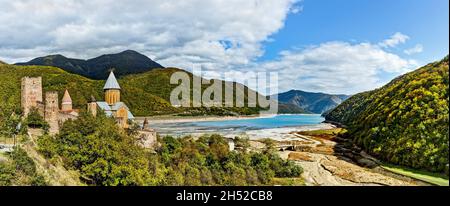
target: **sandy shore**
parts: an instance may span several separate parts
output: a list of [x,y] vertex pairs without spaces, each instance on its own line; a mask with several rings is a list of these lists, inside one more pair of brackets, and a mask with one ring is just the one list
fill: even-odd
[[295,132],[306,131],[331,129],[335,128],[335,126],[331,124],[327,123],[319,123],[321,124],[311,125],[305,125],[293,127],[289,127],[275,128],[270,129],[250,130],[245,132],[245,135],[249,137],[249,139],[254,140],[269,138],[278,141],[295,140],[299,140],[298,136],[293,133]]
[[246,116],[163,116],[141,117],[136,117],[136,121],[140,122],[144,121],[146,117],[149,123],[150,124],[173,123],[197,122],[208,121],[216,121],[233,120],[246,119],[265,118],[269,118],[274,116],[276,115],[250,115]]

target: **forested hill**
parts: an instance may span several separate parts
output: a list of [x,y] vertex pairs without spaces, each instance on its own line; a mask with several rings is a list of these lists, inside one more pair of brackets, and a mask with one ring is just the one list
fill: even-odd
[[312,113],[321,114],[325,112],[334,108],[345,100],[350,97],[347,95],[335,95],[331,94],[319,93],[307,92],[299,90],[292,90],[287,92],[278,94],[278,101],[283,103],[297,106],[299,108]]
[[[154,69],[150,71],[138,74],[128,75],[118,79],[120,86],[122,87],[121,100],[125,102],[136,116],[158,115],[165,114],[202,115],[244,115],[255,114],[259,112],[259,108],[250,108],[246,107],[240,108],[174,108],[170,103],[170,93],[177,85],[170,85],[170,78],[173,73],[182,70],[174,68],[167,68],[163,69]],[[92,95],[98,100],[104,99],[103,90],[104,80],[94,80],[75,74],[70,73],[56,67],[44,66],[29,66],[7,65],[0,65],[0,110],[20,108],[20,82],[22,77],[27,76],[43,76],[43,87],[44,91],[58,91],[61,100],[64,90],[68,89],[74,102],[74,108],[86,108],[86,104]],[[203,85],[202,91],[210,85]],[[245,97],[247,100],[247,91]]]
[[52,66],[60,68],[71,73],[78,74],[93,79],[101,80],[107,78],[110,70],[114,69],[116,76],[120,77],[126,75],[146,72],[156,68],[165,68],[145,55],[144,55],[132,50],[128,50],[115,54],[107,54],[94,58],[86,60],[69,58],[59,54],[36,58],[28,62],[21,63],[17,63],[17,65],[29,65]]
[[354,139],[355,143],[374,155],[386,161],[401,165],[419,169],[424,169],[435,172],[448,172],[449,166],[449,61],[448,56],[441,61],[429,64],[417,70],[399,77],[380,89],[355,95],[344,102],[325,116],[327,120],[342,123],[348,127],[350,137]]

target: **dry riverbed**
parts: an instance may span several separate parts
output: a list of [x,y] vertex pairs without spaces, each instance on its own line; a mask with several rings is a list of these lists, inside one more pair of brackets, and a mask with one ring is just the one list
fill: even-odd
[[[398,186],[428,185],[427,183],[396,174],[388,171],[379,166],[378,161],[365,153],[359,149],[349,145],[346,141],[339,138],[332,134],[326,134],[312,135],[314,132],[291,132],[289,135],[295,137],[290,140],[278,141],[278,145],[293,145],[288,151],[280,151],[279,153],[282,158],[292,160],[303,167],[304,171],[303,175],[306,185],[337,186],[354,186],[358,185],[367,186],[375,186],[379,185]],[[338,132],[340,129],[332,129],[329,131]]]

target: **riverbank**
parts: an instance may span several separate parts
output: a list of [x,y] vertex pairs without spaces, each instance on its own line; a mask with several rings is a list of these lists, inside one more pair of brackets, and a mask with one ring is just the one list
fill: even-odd
[[264,118],[268,118],[276,116],[277,115],[255,115],[233,116],[178,116],[169,115],[165,116],[161,116],[141,117],[137,117],[134,119],[138,122],[143,122],[147,117],[147,121],[151,124],[177,123],[195,122],[216,121],[234,120],[251,119]]

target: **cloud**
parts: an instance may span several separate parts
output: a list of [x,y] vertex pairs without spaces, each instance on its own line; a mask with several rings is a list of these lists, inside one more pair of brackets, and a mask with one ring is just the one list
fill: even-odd
[[385,40],[379,44],[382,47],[386,48],[390,47],[394,47],[398,45],[406,42],[409,38],[410,37],[406,35],[399,32],[397,32],[388,39]]
[[404,50],[404,53],[410,55],[419,53],[423,52],[423,45],[419,44],[416,45],[412,48]]
[[0,59],[10,63],[29,60],[34,57],[57,53],[76,58],[90,58],[101,54],[118,52],[128,49],[137,50],[164,65],[188,69],[200,64],[203,68],[218,71],[275,71],[279,73],[280,91],[296,88],[302,90],[349,94],[372,89],[385,83],[385,79],[379,78],[379,74],[383,72],[397,74],[404,73],[417,65],[416,61],[404,59],[386,50],[406,41],[409,37],[399,32],[379,43],[344,42],[340,41],[323,43],[303,49],[293,49],[281,52],[278,58],[272,61],[260,62],[256,60],[264,54],[263,44],[271,40],[270,36],[283,28],[287,15],[302,12],[301,0],[194,0],[172,1],[168,3],[164,0],[135,0],[125,1],[103,0],[15,0],[0,0]]
[[[0,57],[10,62],[24,61],[34,57],[53,53],[57,53],[78,58],[87,58],[106,53],[119,52],[126,49],[133,49],[143,53],[166,65],[184,67],[192,63],[210,63],[214,65],[227,65],[246,64],[263,54],[262,45],[270,35],[274,34],[284,26],[286,16],[293,10],[300,12],[297,5],[298,0],[207,0],[188,0],[168,2],[164,0],[135,0],[125,1],[103,0],[43,0],[39,1],[23,0],[12,1],[6,0],[0,0]],[[226,46],[220,43],[224,42],[228,42]]]
[[376,44],[366,43],[352,43],[336,41],[337,42],[329,42],[307,48],[302,50],[287,51],[281,52],[279,60],[266,62],[256,66],[254,69],[264,71],[278,71],[280,80],[279,85],[279,91],[285,91],[294,88],[310,91],[321,92],[354,94],[360,92],[374,89],[387,83],[388,79],[379,78],[379,73],[389,73],[395,76],[409,71],[418,66],[417,62],[413,60],[406,60],[394,54],[385,51]]

